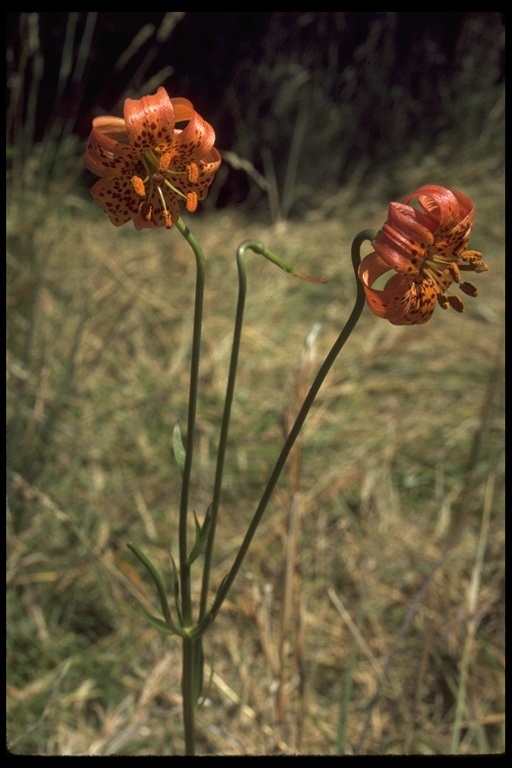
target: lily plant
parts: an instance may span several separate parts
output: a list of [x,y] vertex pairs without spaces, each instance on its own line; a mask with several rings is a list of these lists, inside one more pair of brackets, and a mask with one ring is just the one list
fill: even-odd
[[[366,304],[373,314],[395,325],[425,324],[438,306],[464,312],[464,304],[458,295],[448,294],[453,283],[466,295],[477,296],[476,287],[460,280],[462,271],[485,272],[488,268],[479,252],[467,250],[474,217],[473,201],[460,192],[431,184],[419,188],[399,202],[390,203],[388,217],[381,229],[361,231],[352,241],[351,256],[355,280],[355,297],[353,309],[317,373],[284,442],[235,558],[223,580],[212,588],[211,575],[231,414],[233,403],[247,289],[245,258],[247,250],[260,255],[297,278],[323,284],[324,279],[302,274],[260,242],[245,240],[237,249],[238,291],[230,362],[218,444],[215,475],[210,504],[200,520],[193,511],[195,537],[189,541],[190,504],[189,493],[193,467],[206,264],[202,249],[181,217],[181,208],[191,215],[207,195],[221,162],[213,128],[195,110],[190,100],[170,97],[162,86],[155,94],[124,101],[124,118],[108,116],[94,117],[84,162],[87,169],[99,177],[90,191],[116,228],[132,221],[136,230],[164,227],[178,230],[192,250],[196,263],[196,276],[186,436],[176,427],[173,437],[174,454],[181,473],[177,561],[171,556],[172,595],[167,594],[162,576],[149,557],[133,541],[127,545],[146,570],[154,586],[160,608],[160,616],[140,610],[155,629],[180,639],[182,651],[182,692],[185,754],[196,754],[195,715],[203,690],[203,662],[202,639],[218,614],[239,571],[291,451],[326,376],[353,331]],[[194,605],[191,586],[198,566],[201,586],[200,597]],[[362,259],[360,252],[363,244],[368,241],[375,250]],[[375,283],[386,273],[392,273],[383,288],[376,288]]]

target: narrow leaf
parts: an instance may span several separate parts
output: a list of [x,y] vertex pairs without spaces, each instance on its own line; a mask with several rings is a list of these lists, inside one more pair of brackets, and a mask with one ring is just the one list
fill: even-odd
[[194,515],[196,530],[196,538],[194,544],[187,560],[189,567],[197,558],[203,549],[207,539],[211,524],[211,504],[208,509],[202,527],[200,524],[195,513]]
[[171,628],[178,634],[180,633],[172,621],[164,585],[161,577],[157,569],[145,554],[140,550],[138,546],[131,542],[127,544],[130,549],[145,567],[152,578],[157,590],[163,614],[169,628]]
[[139,609],[149,623],[156,629],[161,632],[165,634],[175,634],[171,628],[161,619],[151,614],[139,605]]
[[175,459],[180,470],[181,474],[183,474],[185,463],[186,456],[186,452],[183,444],[179,424],[176,424],[173,431],[173,451]]

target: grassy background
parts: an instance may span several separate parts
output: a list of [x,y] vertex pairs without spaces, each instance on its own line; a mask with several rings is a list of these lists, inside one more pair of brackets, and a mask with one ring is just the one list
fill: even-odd
[[[206,207],[187,222],[204,248],[208,265],[197,449],[191,502],[200,516],[209,505],[236,296],[235,249],[246,238],[260,239],[301,271],[328,277],[327,285],[304,284],[249,255],[249,294],[212,584],[217,584],[229,567],[267,477],[306,373],[299,373],[305,339],[315,328],[315,370],[349,314],[355,292],[348,251],[357,231],[382,225],[389,203],[424,183],[446,184],[471,196],[477,207],[472,246],[483,251],[492,271],[477,278],[480,293],[463,316],[439,310],[424,328],[395,328],[366,312],[324,386],[303,432],[301,451],[292,457],[228,601],[207,637],[205,650],[212,681],[197,723],[200,753],[410,754],[486,753],[504,750],[503,326],[504,322],[503,94],[499,81],[502,47],[499,14],[470,14],[439,38],[440,14],[195,14],[174,21],[149,14],[80,14],[52,19],[53,14],[22,14],[14,20],[10,60],[8,215],[8,673],[7,738],[11,751],[24,754],[179,754],[182,750],[179,643],[152,630],[137,613],[137,598],[150,608],[154,595],[125,545],[132,538],[168,573],[170,548],[175,556],[179,476],[172,458],[172,428],[186,419],[194,261],[178,232],[114,229],[89,198],[82,168],[82,125],[91,124],[86,97],[99,79],[90,71],[113,17],[124,17],[128,32],[154,26],[118,69],[118,94],[102,80],[105,107],[123,97],[122,77],[137,82],[130,65],[157,85],[165,19],[184,66],[167,77],[187,95],[216,105],[208,114],[227,159]],[[230,71],[220,53],[211,89],[223,84],[225,99],[197,95],[199,78],[178,35],[188,33],[215,49],[212,17],[230,17],[229,40],[237,40],[236,63]],[[409,17],[421,17],[412,52],[400,35]],[[52,78],[49,29],[62,44]],[[82,104],[69,108],[83,61]],[[43,129],[39,120],[47,92],[55,110]],[[402,66],[409,56],[417,62],[413,73]],[[257,17],[245,30],[241,16]]]

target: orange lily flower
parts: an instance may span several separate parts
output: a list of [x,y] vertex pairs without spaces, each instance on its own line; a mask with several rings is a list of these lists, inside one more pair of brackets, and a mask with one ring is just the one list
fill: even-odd
[[[482,260],[482,254],[476,251],[466,250],[469,241],[474,215],[474,207],[471,199],[459,192],[435,185],[425,185],[406,197],[402,203],[392,202],[389,207],[388,219],[372,243],[375,251],[364,258],[359,268],[359,277],[363,284],[369,308],[373,314],[386,319],[394,325],[423,324],[429,320],[437,304],[444,308],[451,307],[459,312],[464,312],[464,305],[459,296],[446,294],[452,283],[457,283],[463,294],[476,297],[478,291],[474,286],[460,280],[462,271],[484,272],[489,268]],[[382,290],[371,287],[388,270],[395,272]],[[422,210],[418,210],[409,204],[413,199],[417,200]]]
[[[160,87],[156,94],[136,100],[127,98],[124,103],[124,118],[104,116],[94,118],[84,161],[86,168],[102,178],[91,187],[91,193],[107,214],[114,226],[121,226],[131,219],[137,229],[165,226],[169,228],[179,218],[181,202],[190,213],[196,210],[197,203],[205,198],[221,161],[220,154],[214,146],[215,134],[212,127],[195,111],[191,102],[183,98],[170,98],[164,88]],[[178,123],[186,124],[176,129]]]

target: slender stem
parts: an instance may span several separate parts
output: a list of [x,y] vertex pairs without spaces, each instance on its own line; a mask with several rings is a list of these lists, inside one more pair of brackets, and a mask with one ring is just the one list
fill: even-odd
[[355,327],[365,305],[365,292],[357,274],[361,259],[360,254],[360,248],[364,241],[373,239],[376,234],[373,230],[366,230],[358,234],[352,244],[351,254],[357,289],[355,303],[347,322],[321,366],[301,407],[277,460],[237,555],[229,572],[220,585],[217,595],[209,612],[193,631],[194,635],[200,636],[215,618],[233,583],[244,559],[292,448],[319,391],[330,369]]
[[235,386],[247,287],[247,278],[245,265],[242,259],[243,253],[249,244],[243,243],[237,250],[237,261],[239,285],[231,355],[218,448],[216,470],[211,511],[211,520],[208,538],[205,550],[199,619],[203,620],[206,611],[211,565],[222,486],[225,459],[231,412]]
[[196,259],[196,282],[190,377],[185,461],[184,465],[181,491],[179,521],[179,557],[182,621],[184,628],[192,627],[191,589],[190,584],[190,566],[188,562],[187,539],[187,518],[191,471],[192,467],[197,403],[200,352],[205,276],[204,258],[200,245],[180,218],[175,225],[192,249]]
[[196,642],[189,637],[184,637],[182,641],[182,680],[181,684],[182,690],[182,704],[185,739],[185,752],[187,756],[195,756],[195,746],[194,687],[195,666],[194,654]]

